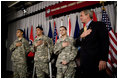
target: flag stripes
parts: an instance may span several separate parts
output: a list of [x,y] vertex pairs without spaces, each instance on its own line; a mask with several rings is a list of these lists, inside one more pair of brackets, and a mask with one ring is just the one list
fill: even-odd
[[106,25],[107,28],[109,32],[109,37],[110,43],[109,48],[108,59],[107,66],[108,68],[106,69],[110,72],[113,72],[113,68],[116,68],[117,66],[117,39],[115,35],[113,30],[112,29],[110,21],[108,16],[105,10],[103,10],[102,13],[102,20]]

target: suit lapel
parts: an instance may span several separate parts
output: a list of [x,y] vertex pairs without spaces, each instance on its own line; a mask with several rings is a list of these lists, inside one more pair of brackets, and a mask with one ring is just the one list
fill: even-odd
[[[89,25],[87,29],[88,30],[89,29],[93,29],[91,28],[95,25],[92,24],[94,24],[93,20]],[[85,45],[86,41],[87,43],[90,38],[89,36],[88,36],[86,38],[85,36],[84,43]]]
[[87,30],[92,28],[94,23],[93,20],[89,25],[87,29]]

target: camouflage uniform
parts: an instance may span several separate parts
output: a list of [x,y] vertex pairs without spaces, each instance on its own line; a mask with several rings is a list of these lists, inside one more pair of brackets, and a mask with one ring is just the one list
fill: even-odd
[[[35,52],[34,63],[36,69],[36,73],[38,78],[44,78],[46,73],[48,76],[49,74],[49,68],[48,63],[49,65],[48,54],[48,46],[50,50],[50,54],[52,50],[52,48],[53,44],[52,46],[53,43],[51,39],[43,35],[44,36],[38,37],[36,38],[33,43],[33,49],[34,47],[33,52]],[[43,41],[43,45],[42,43],[41,45],[36,47],[35,49],[34,45],[35,45],[37,41],[38,41],[41,40]]]
[[[62,77],[66,78],[69,78],[74,77],[76,64],[75,63],[74,58],[75,58],[77,54],[77,50],[73,45],[74,39],[70,37],[67,36],[64,40],[62,38],[58,39],[56,44],[55,45],[54,50],[54,54],[57,54],[58,56],[57,63],[56,61],[57,73],[57,78],[64,78]],[[70,45],[66,47],[62,47],[62,43],[65,42],[69,42],[70,44]],[[62,62],[64,60],[68,63],[65,65],[63,65]]]
[[[27,69],[26,60],[26,55],[29,51],[29,45],[28,41],[24,38],[23,38],[20,40],[16,39],[13,43],[12,45],[11,43],[10,50],[12,52],[11,59],[13,65],[14,77],[16,78],[20,78],[18,77],[23,78],[27,77],[26,76]],[[22,45],[17,47],[16,44],[16,43],[20,42],[22,43]]]

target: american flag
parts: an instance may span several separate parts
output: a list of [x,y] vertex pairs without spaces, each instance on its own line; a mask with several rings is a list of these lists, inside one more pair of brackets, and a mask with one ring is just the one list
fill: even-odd
[[114,72],[113,69],[117,67],[117,39],[111,26],[111,24],[108,16],[105,10],[103,10],[102,13],[102,22],[104,22],[105,23],[107,28],[109,32],[109,38],[110,42],[109,49],[108,58],[107,67],[109,68],[107,68],[109,72],[113,73]]
[[54,36],[53,43],[55,44],[58,38],[59,38],[58,35],[58,34],[55,21],[54,22]]

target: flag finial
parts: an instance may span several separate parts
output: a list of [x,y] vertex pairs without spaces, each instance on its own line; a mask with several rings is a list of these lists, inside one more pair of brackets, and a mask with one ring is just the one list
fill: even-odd
[[104,2],[107,2],[105,1],[100,1],[100,4],[102,4],[103,8],[101,9],[105,10],[104,6]]

